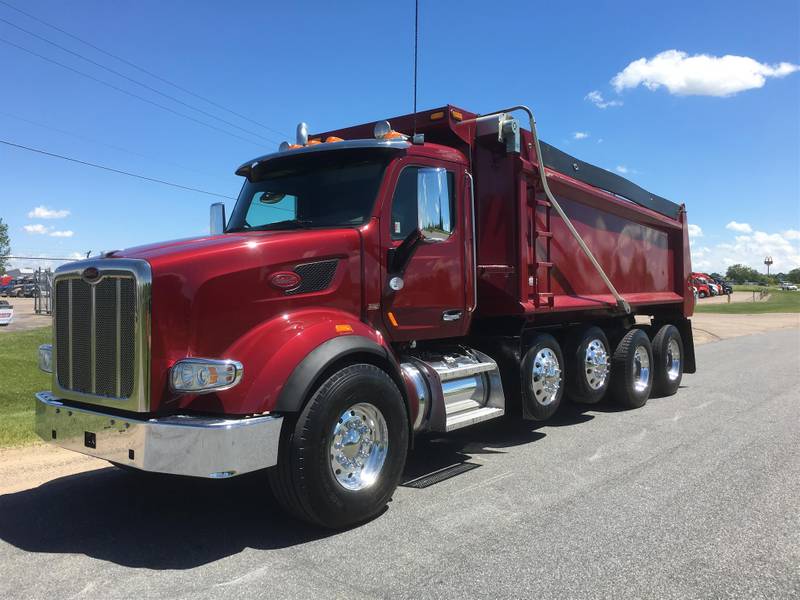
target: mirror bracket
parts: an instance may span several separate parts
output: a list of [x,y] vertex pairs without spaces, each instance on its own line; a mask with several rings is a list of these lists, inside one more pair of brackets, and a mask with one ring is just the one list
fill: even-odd
[[224,233],[226,225],[225,204],[220,202],[211,204],[210,209],[210,235],[220,235]]

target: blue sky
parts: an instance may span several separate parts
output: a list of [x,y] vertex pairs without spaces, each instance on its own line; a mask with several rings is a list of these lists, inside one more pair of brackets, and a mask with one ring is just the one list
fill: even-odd
[[[775,271],[800,266],[800,71],[800,5],[796,2],[637,2],[505,3],[421,0],[419,107],[426,108],[452,103],[479,113],[522,102],[534,107],[542,138],[587,161],[622,172],[651,191],[687,205],[692,228],[695,268],[715,270],[737,261],[759,266],[765,253],[773,254]],[[120,3],[3,0],[62,29],[251,119],[246,121],[169,86],[0,4],[0,17],[229,122],[222,123],[69,54],[0,20],[1,38],[220,129],[212,129],[43,60],[1,41],[0,139],[235,197],[242,182],[232,172],[244,160],[272,150],[304,119],[315,132],[411,111],[413,1],[367,2],[222,3],[185,1]],[[127,178],[0,145],[0,216],[9,223],[14,254],[65,256],[205,233],[212,197]]]

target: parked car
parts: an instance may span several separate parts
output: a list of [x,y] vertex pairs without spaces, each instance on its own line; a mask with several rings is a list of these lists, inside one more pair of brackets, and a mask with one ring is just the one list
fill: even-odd
[[6,326],[10,324],[13,320],[14,313],[13,310],[13,306],[8,303],[8,301],[0,301],[0,326]]
[[697,294],[700,298],[704,298],[712,295],[708,280],[704,277],[700,275],[694,274],[692,276],[691,283],[696,290]]
[[798,290],[798,286],[794,284],[787,282],[781,282],[780,285],[780,289],[784,291],[796,291]]
[[6,297],[10,295],[11,290],[15,287],[17,283],[17,279],[11,279],[4,284],[0,286],[0,296]]
[[17,280],[17,283],[11,286],[7,295],[11,297],[19,297],[32,298],[38,295],[38,287],[35,282],[28,280]]
[[733,290],[732,285],[728,282],[722,279],[712,278],[714,282],[718,285],[720,289],[720,293],[727,295],[731,294]]

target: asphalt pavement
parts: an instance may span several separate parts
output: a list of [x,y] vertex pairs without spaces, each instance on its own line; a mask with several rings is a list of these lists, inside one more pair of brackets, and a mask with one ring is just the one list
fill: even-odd
[[464,461],[478,466],[423,490],[401,486],[385,513],[366,525],[335,534],[297,523],[279,512],[261,474],[222,482],[144,478],[109,468],[61,478],[32,489],[0,496],[0,598],[224,598],[526,598],[797,598],[800,591],[800,330],[786,330],[720,341],[697,348],[699,373],[687,377],[674,397],[652,399],[640,410],[619,411],[607,403],[585,410],[568,405],[548,424],[494,422],[419,443],[408,464],[406,480]]

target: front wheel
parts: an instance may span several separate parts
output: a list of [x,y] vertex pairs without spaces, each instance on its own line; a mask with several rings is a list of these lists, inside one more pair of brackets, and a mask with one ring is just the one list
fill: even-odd
[[303,520],[329,528],[343,528],[371,519],[384,508],[398,485],[404,468],[408,444],[408,423],[403,399],[393,380],[381,368],[368,364],[354,364],[334,373],[317,389],[294,423],[288,425],[283,433],[277,468],[270,471],[270,483],[277,499],[286,510]]

